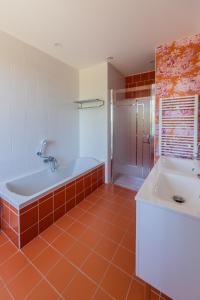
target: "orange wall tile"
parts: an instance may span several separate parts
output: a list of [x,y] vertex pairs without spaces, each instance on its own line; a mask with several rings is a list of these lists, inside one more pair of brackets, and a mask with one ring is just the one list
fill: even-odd
[[[155,83],[155,71],[151,71],[143,73],[135,74],[125,77],[125,84],[126,88],[133,88],[147,85],[151,85]],[[147,90],[137,91],[127,91],[126,94],[126,98],[137,98],[150,96],[151,92],[148,88]]]

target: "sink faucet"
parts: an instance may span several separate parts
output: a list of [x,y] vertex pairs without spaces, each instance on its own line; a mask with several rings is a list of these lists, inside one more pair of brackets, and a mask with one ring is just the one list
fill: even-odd
[[200,158],[199,151],[200,143],[198,143],[197,146],[197,151],[193,157],[193,159],[196,163],[196,168],[195,166],[192,170],[196,173],[196,175],[200,180]]

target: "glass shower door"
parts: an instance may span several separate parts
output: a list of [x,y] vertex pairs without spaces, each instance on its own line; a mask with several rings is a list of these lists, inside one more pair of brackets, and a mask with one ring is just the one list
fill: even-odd
[[113,139],[112,152],[112,178],[114,183],[117,184],[134,189],[138,189],[141,185],[145,177],[149,174],[152,164],[152,159],[151,150],[152,146],[151,141],[151,97],[140,98],[136,99],[117,99],[116,94],[112,106],[112,135]]

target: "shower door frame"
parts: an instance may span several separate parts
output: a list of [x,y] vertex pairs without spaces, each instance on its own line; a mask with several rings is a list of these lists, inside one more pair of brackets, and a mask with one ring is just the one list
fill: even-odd
[[[150,129],[149,134],[150,132],[149,140],[149,144],[150,150],[149,155],[150,155],[149,159],[150,163],[150,171],[153,166],[154,162],[154,145],[155,125],[155,98],[154,94],[146,97],[139,97],[128,99],[127,100],[139,101],[140,100],[145,99],[151,103],[149,103],[150,107]],[[114,162],[114,104],[115,106],[117,101],[116,98],[116,94],[119,93],[126,93],[127,89],[123,89],[117,90],[111,89],[110,93],[111,97],[110,106],[110,114],[111,142],[111,171],[111,182],[114,183],[114,174],[113,170]],[[129,104],[125,104],[128,106],[142,105],[143,104],[132,103]],[[154,85],[152,85],[151,92],[154,93]],[[136,147],[136,156],[137,154],[137,145]],[[136,121],[137,123],[137,119],[136,117]],[[131,90],[134,91],[134,90],[135,89]],[[124,99],[126,99],[125,96]],[[149,100],[147,100],[148,97]],[[124,101],[122,100],[121,100],[119,101]],[[140,178],[145,178],[143,177],[142,177]]]

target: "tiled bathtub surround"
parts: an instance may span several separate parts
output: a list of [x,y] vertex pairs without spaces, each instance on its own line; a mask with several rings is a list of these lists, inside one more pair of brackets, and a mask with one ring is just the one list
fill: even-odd
[[7,202],[2,199],[0,199],[1,209],[1,229],[13,242],[18,248],[19,246],[18,240],[19,232],[19,214],[18,210],[11,205]]
[[19,210],[19,211],[3,199],[1,199],[1,204],[2,222],[1,226],[6,235],[10,238],[15,245],[20,248],[29,242],[71,209],[81,202],[86,197],[104,183],[104,165],[101,165],[90,171],[61,187],[26,206]]

